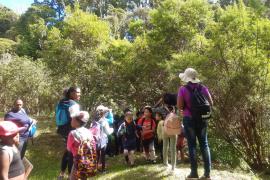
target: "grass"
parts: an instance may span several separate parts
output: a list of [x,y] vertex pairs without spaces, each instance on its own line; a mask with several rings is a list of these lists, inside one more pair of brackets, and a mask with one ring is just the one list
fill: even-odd
[[[56,133],[56,128],[54,124],[54,120],[47,118],[43,117],[38,119],[38,129],[37,136],[34,140],[34,144],[29,143],[29,144],[26,156],[31,162],[34,166],[34,168],[30,175],[29,180],[54,180],[58,175],[60,168],[60,159],[61,159],[64,147],[64,144],[62,140]],[[125,166],[123,157],[121,155],[111,158],[107,157],[107,166],[108,172],[105,174],[99,174],[92,179],[102,180],[106,179],[119,180],[134,180],[138,179],[142,180],[169,179],[177,179],[184,180],[186,175],[188,175],[189,171],[189,164],[178,164],[175,173],[171,174],[169,170],[160,163],[154,165],[145,163],[145,162],[141,154],[137,153],[136,156],[136,162],[137,166],[130,168]],[[223,169],[219,167],[214,166],[212,173],[212,179],[217,180],[241,180],[264,179],[270,179],[270,177],[259,178],[255,176],[250,173],[244,172],[234,169]],[[200,168],[198,173],[202,174],[204,169]]]

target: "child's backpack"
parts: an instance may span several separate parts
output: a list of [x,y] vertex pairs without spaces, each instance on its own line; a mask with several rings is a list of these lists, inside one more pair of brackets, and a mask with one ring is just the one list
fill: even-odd
[[77,156],[76,154],[75,159],[76,160],[75,167],[75,174],[76,179],[87,179],[87,177],[91,177],[96,175],[97,169],[96,150],[96,149],[94,140],[83,140],[78,148]]
[[32,123],[28,129],[29,133],[28,137],[32,138],[32,136],[33,138],[35,134],[37,129],[37,124],[36,123]]
[[181,133],[181,122],[179,116],[178,117],[175,113],[172,113],[168,114],[164,122],[164,133],[169,136],[173,135],[177,135]]
[[100,123],[96,120],[93,120],[92,124],[91,122],[91,126],[90,129],[89,129],[93,136],[96,144],[98,149],[98,146],[99,148],[101,137],[101,127]]
[[68,124],[68,123],[70,120],[71,119],[69,111],[69,107],[70,107],[75,104],[75,101],[71,100],[62,100],[56,107],[55,113],[56,115],[56,125],[59,126],[63,125]]
[[[153,127],[153,124],[155,120],[153,119],[151,119],[150,129],[154,128]],[[141,124],[141,126],[144,126],[145,118],[143,118]],[[155,137],[155,130],[153,133],[153,137]]]
[[191,107],[191,111],[192,117],[197,118],[195,119],[203,120],[211,118],[211,109],[210,104],[208,100],[202,92],[202,89],[203,87],[200,83],[199,86],[193,89],[188,85],[185,86],[188,90],[190,93]]
[[112,111],[109,111],[106,116],[106,120],[107,119],[110,126],[112,126],[114,122],[114,119]]

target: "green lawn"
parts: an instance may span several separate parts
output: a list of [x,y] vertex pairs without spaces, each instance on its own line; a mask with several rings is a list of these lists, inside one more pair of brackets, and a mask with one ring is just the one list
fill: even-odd
[[[60,161],[64,148],[64,144],[59,136],[55,133],[56,129],[53,120],[46,118],[39,118],[38,129],[38,133],[33,145],[29,142],[28,151],[26,155],[33,164],[34,168],[30,176],[29,180],[51,180],[56,179],[59,172],[60,166]],[[113,179],[117,180],[121,179],[126,180],[143,179],[147,180],[164,179],[185,179],[185,176],[189,174],[189,169],[188,164],[178,164],[175,173],[171,174],[165,167],[160,164],[150,165],[152,164],[146,164],[141,154],[136,153],[136,162],[137,166],[132,168],[126,167],[122,156],[118,156],[111,158],[107,158],[108,171],[107,174],[100,174],[93,179]],[[212,178],[219,180],[234,180],[232,179],[239,180],[259,179],[249,173],[242,173],[237,170],[216,170],[214,166],[214,170],[212,172]],[[201,167],[199,171],[202,175],[202,171]],[[270,179],[269,176],[263,179]]]

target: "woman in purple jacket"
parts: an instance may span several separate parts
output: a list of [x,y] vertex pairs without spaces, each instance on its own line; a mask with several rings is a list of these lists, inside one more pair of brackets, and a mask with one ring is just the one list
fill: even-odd
[[191,166],[191,172],[188,178],[198,178],[198,174],[197,169],[198,168],[196,156],[196,139],[198,139],[202,156],[204,163],[204,174],[201,179],[210,179],[211,161],[210,152],[208,143],[207,132],[207,128],[208,124],[206,119],[205,119],[196,111],[194,109],[192,102],[192,97],[194,97],[194,92],[199,92],[204,98],[209,106],[213,106],[213,102],[211,96],[207,87],[201,84],[199,79],[197,77],[198,74],[197,71],[191,68],[187,68],[184,73],[180,73],[179,76],[182,81],[186,83],[185,85],[180,87],[178,94],[177,105],[179,109],[183,116],[183,120],[185,135],[187,139]]
[[26,151],[28,138],[29,136],[29,127],[30,127],[32,123],[36,123],[36,120],[30,118],[27,114],[23,108],[23,102],[21,99],[17,99],[14,103],[14,107],[5,115],[4,120],[13,122],[19,127],[24,127],[24,130],[19,132],[19,145],[18,149],[19,149],[21,155],[21,159],[23,159],[24,156]]

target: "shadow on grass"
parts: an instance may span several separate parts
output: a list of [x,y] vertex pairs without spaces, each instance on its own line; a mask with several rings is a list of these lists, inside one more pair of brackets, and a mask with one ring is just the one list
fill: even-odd
[[159,164],[152,164],[146,163],[144,159],[141,154],[136,154],[135,160],[136,166],[131,168],[124,163],[124,159],[123,155],[119,155],[115,157],[111,158],[108,158],[107,164],[108,164],[107,170],[108,170],[106,174],[98,174],[96,178],[94,179],[108,179],[117,180],[121,179],[126,180],[142,179],[143,180],[149,179],[153,180],[158,179],[166,179],[169,175],[165,172],[166,168]]

